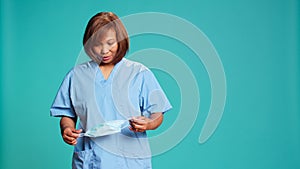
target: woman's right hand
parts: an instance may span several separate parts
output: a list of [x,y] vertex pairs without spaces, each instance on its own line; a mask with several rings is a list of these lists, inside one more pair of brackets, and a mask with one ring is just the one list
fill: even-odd
[[66,127],[62,132],[62,137],[64,141],[68,144],[72,145],[76,145],[77,143],[77,138],[78,138],[80,133],[82,132],[82,129],[77,130],[74,128],[70,127]]

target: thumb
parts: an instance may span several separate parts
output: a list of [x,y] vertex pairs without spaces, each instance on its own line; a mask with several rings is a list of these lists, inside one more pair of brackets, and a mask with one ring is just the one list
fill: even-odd
[[75,129],[72,131],[78,134],[82,132],[82,129],[75,130]]

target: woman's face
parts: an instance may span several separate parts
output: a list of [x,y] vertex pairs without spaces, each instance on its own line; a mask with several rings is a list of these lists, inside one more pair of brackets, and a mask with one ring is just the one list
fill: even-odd
[[118,48],[118,41],[117,43],[116,33],[114,29],[110,29],[105,33],[104,33],[101,39],[99,39],[98,43],[97,41],[94,47],[92,48],[94,53],[102,58],[102,60],[101,64],[113,64],[114,59],[116,56],[116,55]]

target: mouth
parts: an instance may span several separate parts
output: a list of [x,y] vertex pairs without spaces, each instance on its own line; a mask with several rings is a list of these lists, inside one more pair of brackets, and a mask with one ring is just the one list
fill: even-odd
[[103,56],[102,59],[102,61],[106,61],[110,59],[112,57],[110,56]]

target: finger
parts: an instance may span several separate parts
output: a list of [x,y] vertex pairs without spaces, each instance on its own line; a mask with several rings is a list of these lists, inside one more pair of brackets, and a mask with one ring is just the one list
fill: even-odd
[[137,124],[132,120],[129,121],[130,127],[134,129],[134,126]]
[[[64,139],[70,141],[68,142],[72,141],[77,138],[76,134],[72,134],[74,133],[70,131],[66,131],[63,133],[63,137]],[[78,133],[77,135],[79,135]]]
[[135,129],[135,132],[144,132],[146,130],[139,129]]
[[71,137],[73,133],[73,129],[69,128],[66,128],[63,132],[63,134],[68,136]]
[[138,129],[135,128],[131,126],[130,125],[129,130],[130,130],[134,132],[144,132],[146,130]]
[[147,121],[143,119],[136,119],[131,123],[133,124],[137,124],[142,125],[147,124]]
[[70,143],[75,140],[76,140],[76,138],[68,136],[69,135],[63,135],[63,139],[67,142]]
[[76,145],[77,143],[77,139],[73,140],[70,144],[72,145]]
[[137,132],[139,130],[133,127],[129,127],[130,130],[134,132]]
[[64,141],[69,144],[72,145],[78,144],[77,143],[77,138],[70,137],[66,137],[65,139],[64,137]]
[[129,131],[130,130],[134,132],[140,132],[141,130],[140,129],[136,129],[132,127],[129,127]]
[[79,134],[82,132],[82,129],[75,130],[74,128],[73,132]]
[[75,130],[72,130],[72,135],[71,136],[75,138],[78,138],[80,134],[82,131],[82,129],[77,130],[73,129]]
[[147,118],[143,116],[138,116],[131,118],[134,120],[132,121],[141,120],[145,120]]
[[145,125],[135,124],[134,123],[134,127],[133,125],[134,129],[141,130],[145,130],[146,128],[146,126]]
[[71,138],[73,133],[73,132],[69,130],[65,130],[63,133],[63,137],[67,138]]
[[69,137],[78,138],[81,131],[81,128],[80,130],[70,129],[71,130],[66,130],[66,135]]
[[134,123],[133,119],[130,119],[129,122],[130,125]]
[[134,128],[130,126],[129,129],[129,130],[134,131],[136,130]]
[[77,144],[77,140],[73,140],[75,141],[65,141],[67,144],[72,145],[76,145]]

